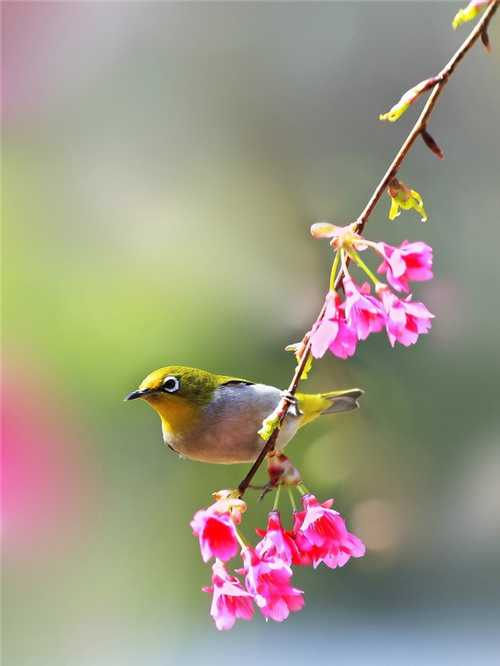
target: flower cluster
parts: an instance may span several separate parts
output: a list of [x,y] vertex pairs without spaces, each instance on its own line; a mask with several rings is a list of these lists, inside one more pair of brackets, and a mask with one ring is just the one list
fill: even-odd
[[[422,302],[412,302],[409,286],[410,281],[424,281],[432,278],[432,249],[423,242],[410,243],[407,239],[397,248],[384,243],[375,243],[367,240],[355,232],[353,226],[339,228],[331,224],[319,223],[312,226],[311,231],[316,238],[332,238],[331,244],[337,251],[333,269],[330,289],[326,297],[324,313],[312,329],[310,338],[312,355],[316,358],[322,357],[328,348],[334,355],[344,359],[355,354],[357,342],[385,328],[391,345],[397,341],[405,346],[413,345],[421,334],[427,333],[431,326],[430,320],[433,316]],[[383,259],[376,273],[385,274],[388,282],[395,291],[410,294],[404,299],[397,297],[387,284],[380,282],[359,257],[359,253],[371,247]],[[371,295],[371,286],[366,282],[359,286],[351,276],[348,269],[348,258],[358,265],[373,280],[376,296]],[[335,288],[338,267],[341,262],[342,266],[340,274],[344,300]]]
[[[291,611],[298,611],[304,604],[303,591],[291,586],[292,565],[308,565],[312,563],[315,569],[321,562],[331,568],[343,566],[350,558],[364,556],[365,548],[361,540],[347,531],[344,521],[338,512],[332,509],[333,499],[320,504],[312,494],[304,493],[302,497],[303,511],[293,511],[293,530],[283,529],[279,512],[275,510],[270,512],[266,530],[255,530],[263,539],[253,548],[243,539],[236,526],[241,519],[241,514],[245,507],[242,500],[229,498],[218,501],[208,509],[197,512],[191,524],[194,535],[199,537],[202,556],[205,562],[212,557],[216,558],[212,568],[212,586],[202,589],[213,596],[210,612],[219,630],[230,629],[238,618],[249,620],[254,614],[254,603],[267,620],[284,621]],[[239,549],[244,566],[234,571],[243,577],[243,581],[228,572],[225,563],[234,557]]]

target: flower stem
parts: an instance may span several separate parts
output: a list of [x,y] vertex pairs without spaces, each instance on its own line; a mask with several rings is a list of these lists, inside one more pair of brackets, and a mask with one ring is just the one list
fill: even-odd
[[245,537],[241,534],[237,528],[236,527],[235,533],[236,531],[236,537],[242,549],[242,550],[249,547],[251,545],[250,544]]
[[[373,282],[376,285],[380,283],[380,282],[377,278],[361,259],[358,253],[352,248],[347,251],[352,260],[363,269]],[[344,272],[348,271],[345,267]]]
[[276,493],[275,499],[273,507],[273,511],[277,511],[278,509],[279,500],[282,488],[283,483],[278,483]]
[[335,258],[332,267],[330,278],[330,290],[335,291],[335,282],[337,271],[338,268],[340,255],[342,251],[337,251],[335,255]]
[[297,489],[301,492],[302,496],[306,494],[309,494],[309,492],[306,487],[302,484],[297,484]]

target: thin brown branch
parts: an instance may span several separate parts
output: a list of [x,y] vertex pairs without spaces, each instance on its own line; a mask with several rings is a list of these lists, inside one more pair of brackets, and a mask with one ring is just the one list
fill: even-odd
[[[438,99],[452,74],[457,66],[478,39],[488,42],[487,33],[488,24],[500,5],[500,0],[495,0],[487,8],[476,26],[445,67],[433,80],[437,80],[426,104],[416,123],[362,212],[356,221],[358,234],[363,231],[370,217],[388,185],[398,172],[411,147],[421,133],[426,131],[427,124]],[[255,462],[237,489],[238,496],[242,497],[268,453],[273,450],[279,434],[279,426],[273,431]],[[301,357],[288,389],[288,394],[294,395],[303,374],[311,353],[310,332],[307,332],[301,344],[302,350]],[[281,427],[291,402],[283,397],[279,407],[281,414],[279,422]],[[313,327],[322,321],[326,308],[324,304]],[[342,269],[335,282],[335,287],[339,288],[343,275]]]
[[411,147],[422,131],[426,129],[428,121],[433,111],[437,101],[452,74],[459,63],[481,36],[486,33],[490,21],[500,4],[500,0],[496,0],[487,8],[478,24],[442,71],[435,77],[438,81],[431,94],[421,114],[403,145],[397,154],[385,175],[375,190],[367,205],[357,220],[357,232],[361,233],[366,225],[372,213],[388,185],[398,172]]

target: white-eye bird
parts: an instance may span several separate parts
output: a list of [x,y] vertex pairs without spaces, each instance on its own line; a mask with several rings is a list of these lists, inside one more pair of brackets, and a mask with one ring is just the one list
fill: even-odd
[[[172,449],[183,456],[204,462],[224,464],[254,462],[264,446],[264,441],[258,433],[264,419],[270,415],[280,402],[282,391],[275,387],[231,377],[212,374],[202,370],[180,366],[169,366],[157,370],[146,377],[137,390],[126,397],[125,401],[144,399],[160,414],[164,441]],[[296,403],[290,406],[275,445],[275,450],[280,453],[299,428],[323,414],[351,411],[359,406],[357,401],[364,392],[357,389],[321,394],[296,394]]]

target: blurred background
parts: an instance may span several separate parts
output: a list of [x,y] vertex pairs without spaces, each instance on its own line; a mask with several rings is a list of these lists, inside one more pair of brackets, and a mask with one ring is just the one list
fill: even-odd
[[[366,392],[359,412],[315,422],[286,449],[309,489],[324,501],[332,495],[350,530],[366,541],[367,555],[334,572],[324,567],[296,571],[294,583],[305,590],[306,607],[283,623],[239,620],[231,632],[218,632],[209,615],[210,598],[199,590],[211,580],[188,524],[195,511],[210,504],[212,491],[238,485],[248,466],[217,467],[180,459],[163,445],[158,416],[144,403],[121,402],[151,370],[175,363],[287,387],[296,362],[283,347],[302,338],[315,318],[326,293],[332,256],[328,241],[313,240],[308,229],[316,221],[350,224],[359,214],[424,106],[419,100],[395,125],[378,121],[409,87],[439,72],[472,29],[471,23],[452,31],[451,20],[463,3],[48,3],[2,3],[3,46],[4,387],[3,392],[3,638],[5,666],[150,666],[224,663],[329,664],[348,659],[358,664],[498,664],[498,547],[499,543],[498,340],[499,16],[490,26],[491,55],[479,43],[461,64],[440,99],[428,129],[446,155],[444,163],[417,141],[399,176],[422,195],[429,218],[425,225],[414,210],[388,221],[389,198],[385,195],[367,227],[366,237],[395,244],[422,239],[435,249],[435,280],[415,285],[414,293],[436,316],[432,330],[412,348],[391,348],[384,333],[369,338],[347,362],[330,356],[316,363],[302,390],[312,392],[359,386]],[[243,529],[251,539],[254,525],[264,527],[272,501],[250,493]]]

